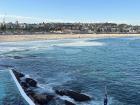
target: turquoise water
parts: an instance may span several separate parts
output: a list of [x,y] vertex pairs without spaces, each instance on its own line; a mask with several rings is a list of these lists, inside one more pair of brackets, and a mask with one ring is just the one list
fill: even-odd
[[[42,41],[22,42],[18,42],[0,43],[1,50],[0,54],[1,60],[0,64],[4,64],[13,66],[18,69],[18,70],[30,75],[38,81],[42,87],[47,88],[64,88],[71,89],[85,93],[90,95],[94,98],[91,102],[85,103],[77,103],[77,105],[103,105],[104,91],[104,87],[107,86],[107,90],[109,95],[109,105],[140,105],[140,37],[129,37],[127,38],[114,38],[92,39],[72,39],[58,40]],[[20,56],[20,59],[14,59],[14,56]],[[1,92],[3,95],[4,88],[0,87]],[[0,84],[4,84],[1,81]]]
[[12,78],[8,70],[0,70],[0,105],[28,105],[25,101],[21,96]]

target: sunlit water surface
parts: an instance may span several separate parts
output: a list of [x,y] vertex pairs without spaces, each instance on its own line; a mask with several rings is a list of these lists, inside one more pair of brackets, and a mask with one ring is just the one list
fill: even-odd
[[[18,91],[13,84],[14,83],[11,78],[7,71],[3,71],[6,67],[1,66],[4,65],[8,65],[12,66],[16,68],[23,73],[28,74],[32,77],[37,80],[42,87],[49,88],[62,88],[71,89],[85,93],[90,95],[93,99],[92,101],[84,104],[85,105],[103,105],[104,92],[104,88],[106,85],[109,97],[109,105],[140,105],[140,37],[129,37],[127,38],[115,38],[93,39],[74,39],[56,40],[42,41],[20,42],[16,42],[0,43],[0,68],[2,71],[0,71],[0,103],[6,100],[11,104],[9,105],[15,105],[14,102],[18,101],[19,94],[14,91]],[[15,59],[14,60],[15,56],[19,56],[19,59]],[[83,105],[83,103],[76,103],[79,105]],[[7,83],[7,79],[10,78]]]

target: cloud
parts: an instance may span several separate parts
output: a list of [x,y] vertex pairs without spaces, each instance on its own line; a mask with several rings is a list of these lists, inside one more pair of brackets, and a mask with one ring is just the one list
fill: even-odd
[[43,17],[34,17],[26,16],[12,15],[8,15],[0,14],[0,22],[4,21],[3,20],[4,17],[5,19],[5,21],[8,22],[14,22],[18,20],[19,22],[24,23],[33,23],[48,22],[71,22],[73,23],[78,22],[93,23],[93,22],[96,23],[113,22],[111,23],[125,23],[129,24],[130,23],[134,25],[137,25],[139,23],[138,19],[136,20],[131,21],[131,22],[127,20],[123,19],[122,21],[122,19],[110,20],[111,19],[102,20],[94,19],[94,21],[92,21],[85,19],[71,19],[73,20],[66,18],[60,18],[62,19],[58,18],[46,17],[47,18]]
[[10,15],[6,15],[0,14],[0,21],[4,20],[2,19],[5,18],[6,22],[13,22],[17,20],[21,22],[31,22],[29,23],[36,22],[42,22],[46,20],[45,18],[32,17],[24,16]]
[[7,18],[11,18],[24,19],[32,19],[32,17],[19,16],[13,15],[0,15],[0,17],[5,18],[3,17]]
[[5,19],[5,21],[8,22],[14,22],[18,20],[20,22],[34,23],[39,22],[69,22],[67,20],[63,19],[49,18],[45,17],[47,18],[40,17],[42,18],[38,17],[33,17],[25,16],[11,15],[6,15],[0,14],[0,20],[2,23],[4,17]]

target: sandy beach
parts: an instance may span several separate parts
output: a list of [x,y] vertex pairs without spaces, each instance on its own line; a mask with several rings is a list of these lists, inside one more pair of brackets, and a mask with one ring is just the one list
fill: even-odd
[[0,35],[0,42],[6,41],[10,42],[8,41],[30,41],[43,40],[47,40],[58,39],[62,39],[77,38],[101,38],[108,37],[106,38],[115,37],[132,37],[134,36],[139,37],[140,35],[140,34],[44,34],[42,35]]

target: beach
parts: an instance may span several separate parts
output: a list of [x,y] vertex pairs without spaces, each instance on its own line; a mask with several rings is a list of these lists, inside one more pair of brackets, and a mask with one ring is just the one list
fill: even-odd
[[12,41],[10,42],[17,41],[32,41],[41,40],[45,40],[60,39],[65,39],[80,38],[102,38],[107,37],[105,38],[116,37],[131,37],[136,36],[134,37],[140,36],[140,34],[42,34],[36,35],[32,34],[34,35],[0,35],[0,41],[2,42],[9,41],[7,42]]

